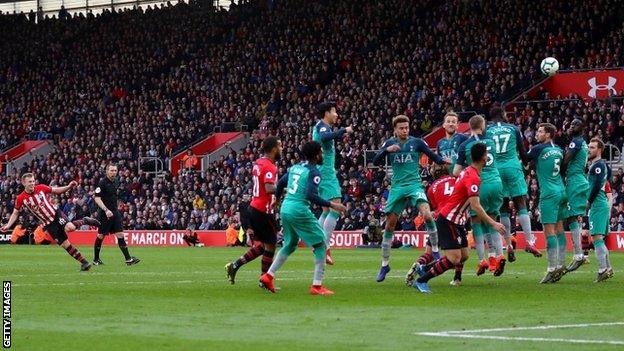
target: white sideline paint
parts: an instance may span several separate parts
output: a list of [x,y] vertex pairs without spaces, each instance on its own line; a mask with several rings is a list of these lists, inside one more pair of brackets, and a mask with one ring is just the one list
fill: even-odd
[[472,339],[477,339],[525,341],[535,341],[558,342],[581,344],[596,344],[619,345],[624,345],[624,341],[618,340],[601,340],[579,339],[548,338],[538,337],[517,337],[493,335],[474,335],[477,333],[486,333],[512,331],[541,330],[590,327],[607,326],[615,326],[624,325],[624,322],[607,322],[603,323],[590,323],[578,324],[556,325],[550,325],[527,327],[520,327],[498,328],[484,329],[462,330],[435,332],[428,332],[416,333],[416,335],[425,336]]

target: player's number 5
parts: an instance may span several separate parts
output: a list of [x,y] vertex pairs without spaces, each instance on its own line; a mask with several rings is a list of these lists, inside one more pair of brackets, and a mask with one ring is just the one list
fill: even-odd
[[555,176],[559,175],[560,171],[560,163],[561,159],[556,159],[554,160],[554,164],[553,168],[554,170],[552,174],[554,176]]

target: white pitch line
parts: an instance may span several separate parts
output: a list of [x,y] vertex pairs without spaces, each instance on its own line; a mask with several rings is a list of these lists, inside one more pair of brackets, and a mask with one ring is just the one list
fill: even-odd
[[418,335],[427,336],[446,337],[455,338],[478,339],[499,340],[503,340],[507,341],[511,340],[516,341],[536,341],[557,342],[581,344],[597,344],[620,345],[624,345],[624,341],[595,340],[575,339],[550,338],[530,337],[519,337],[497,336],[484,335],[464,334],[433,333],[418,333]]
[[502,328],[480,329],[466,330],[446,331],[438,332],[445,334],[450,334],[483,333],[491,332],[510,331],[537,330],[557,329],[574,328],[590,327],[601,326],[607,326],[624,325],[624,322],[606,322],[604,323],[593,323],[577,324],[555,325],[534,326],[530,327],[514,327]]

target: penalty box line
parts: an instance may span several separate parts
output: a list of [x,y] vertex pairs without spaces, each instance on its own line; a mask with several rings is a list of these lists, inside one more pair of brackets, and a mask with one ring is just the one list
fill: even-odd
[[602,340],[580,339],[547,338],[539,337],[519,337],[492,335],[476,335],[479,333],[503,332],[508,331],[542,330],[574,328],[609,326],[615,326],[624,325],[624,322],[607,322],[603,323],[589,323],[577,324],[555,325],[551,325],[528,327],[479,329],[455,331],[427,332],[416,333],[415,335],[451,338],[476,339],[515,341],[535,341],[558,342],[581,344],[594,344],[617,345],[624,345],[624,341],[616,340]]

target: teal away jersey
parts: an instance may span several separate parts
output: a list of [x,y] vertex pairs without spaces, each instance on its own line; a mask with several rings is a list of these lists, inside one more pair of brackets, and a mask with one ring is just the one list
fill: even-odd
[[[570,143],[566,151],[567,152],[572,152],[574,155],[567,167],[566,174],[566,180],[568,183],[568,185],[573,185],[578,183],[576,182],[586,182],[585,173],[585,168],[587,163],[588,157],[588,145],[582,137],[575,137]],[[574,183],[570,184],[571,179]]]
[[[434,153],[422,139],[409,136],[405,142],[401,143],[398,138],[392,138],[388,140],[382,145],[381,149],[374,158],[373,163],[377,165],[381,165],[386,157],[392,168],[393,173],[391,182],[393,186],[399,186],[420,185],[421,183],[419,159],[420,160],[421,153],[425,153],[430,159],[439,164],[443,164],[444,160],[438,155]],[[402,148],[398,151],[393,153],[388,153],[385,149],[392,145],[398,145]]]
[[449,140],[445,137],[439,140],[437,144],[437,152],[441,157],[446,159],[450,159],[452,163],[449,167],[451,174],[453,168],[457,161],[458,156],[458,152],[459,146],[469,137],[465,135],[460,133],[455,133]]
[[319,142],[322,146],[324,154],[323,159],[323,165],[318,166],[322,174],[326,175],[335,173],[335,139],[341,138],[345,133],[347,129],[342,128],[334,132],[330,126],[322,120],[319,120],[313,129],[312,134],[313,140]]
[[494,146],[492,151],[496,156],[496,163],[498,168],[516,168],[522,170],[518,149],[519,149],[519,145],[522,141],[522,135],[517,127],[508,123],[500,122],[492,123],[487,126],[486,137],[494,141]]
[[560,172],[560,168],[563,161],[563,150],[557,146],[552,141],[534,146],[528,153],[528,157],[536,162],[536,169],[537,177],[540,189],[540,197],[547,197],[564,193],[565,189]]
[[592,208],[605,209],[608,211],[609,205],[605,190],[606,184],[610,179],[611,171],[604,160],[600,158],[600,160],[593,162],[590,168],[588,176],[590,185],[590,192],[588,200]]
[[496,181],[500,182],[500,175],[497,166],[497,161],[496,156],[492,151],[495,147],[493,139],[485,138],[481,135],[473,135],[461,144],[459,148],[457,164],[461,165],[464,168],[468,167],[472,163],[471,156],[471,147],[477,143],[485,144],[487,148],[487,158],[486,163],[480,175],[483,183],[490,181]]

